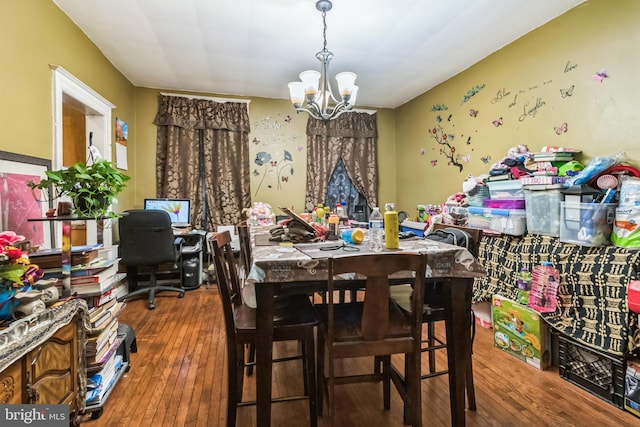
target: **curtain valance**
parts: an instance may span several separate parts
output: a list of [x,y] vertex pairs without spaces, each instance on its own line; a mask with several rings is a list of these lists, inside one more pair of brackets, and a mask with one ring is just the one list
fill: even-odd
[[377,119],[376,114],[360,113],[353,112],[343,114],[336,119],[326,122],[309,117],[307,124],[307,136],[316,135],[335,137],[358,138],[377,138]]
[[240,103],[229,102],[221,103],[206,99],[194,99],[183,97],[161,95],[157,114],[153,123],[160,126],[176,126],[187,130],[202,129],[226,130],[249,133],[251,128],[246,103]]

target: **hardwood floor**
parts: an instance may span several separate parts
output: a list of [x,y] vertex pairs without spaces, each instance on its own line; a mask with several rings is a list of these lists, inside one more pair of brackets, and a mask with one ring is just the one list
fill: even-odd
[[[102,416],[94,421],[87,416],[86,427],[116,426],[226,426],[226,401],[225,338],[217,287],[203,287],[187,292],[183,299],[178,299],[175,293],[161,293],[156,296],[156,310],[148,310],[145,298],[129,301],[119,320],[130,325],[136,333],[138,352],[131,355],[131,369],[116,386],[105,405]],[[561,378],[556,368],[540,371],[493,347],[491,329],[478,328],[474,349],[474,371],[477,411],[467,411],[467,426],[639,426],[640,419],[596,397]],[[402,426],[402,402],[396,391],[392,391],[391,411],[382,410],[382,392],[380,384],[356,384],[337,387],[336,417],[333,426]],[[423,426],[449,426],[448,382],[445,375],[422,381]],[[293,361],[274,366],[274,395],[298,394],[302,387],[301,368]],[[282,427],[309,425],[306,401],[273,404],[272,425]],[[237,426],[255,426],[255,407],[240,407]],[[368,360],[355,360],[343,365],[349,371],[367,369],[373,364]],[[253,397],[255,382],[254,377],[245,378],[245,399]],[[275,347],[276,353],[294,349],[294,343]],[[319,417],[319,426],[324,427],[332,425],[327,417]],[[401,358],[394,361],[400,367]]]

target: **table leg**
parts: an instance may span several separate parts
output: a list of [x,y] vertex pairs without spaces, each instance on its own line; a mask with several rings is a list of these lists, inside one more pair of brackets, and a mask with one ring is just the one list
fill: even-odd
[[257,426],[271,426],[272,370],[273,332],[273,303],[274,291],[273,286],[267,283],[260,283],[255,286],[257,308],[256,314],[256,394]]
[[473,281],[469,279],[450,279],[443,284],[444,299],[447,326],[446,330],[449,376],[451,423],[453,427],[465,425],[465,393],[466,365],[470,349],[471,288]]

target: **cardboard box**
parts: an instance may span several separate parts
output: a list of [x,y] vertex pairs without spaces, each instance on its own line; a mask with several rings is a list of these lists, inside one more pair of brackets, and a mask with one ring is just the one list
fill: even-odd
[[475,315],[475,321],[478,326],[485,328],[491,329],[492,327],[491,302],[487,301],[472,304],[472,309]]
[[624,402],[624,408],[628,411],[639,417],[640,417],[640,361],[636,360],[629,360],[627,363],[625,383]]
[[495,294],[492,299],[492,311],[494,335],[494,346],[539,369],[543,370],[550,366],[550,336],[548,332],[546,323],[537,312],[524,305]]

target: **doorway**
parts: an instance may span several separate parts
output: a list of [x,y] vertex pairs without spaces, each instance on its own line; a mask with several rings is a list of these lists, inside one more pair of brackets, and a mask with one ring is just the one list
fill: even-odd
[[[54,170],[80,162],[84,162],[90,159],[89,145],[94,145],[105,159],[111,161],[112,146],[111,141],[111,126],[112,110],[115,106],[60,66],[52,66],[53,74],[53,132],[54,138],[52,158],[52,169]],[[112,245],[112,229],[111,220],[88,220],[86,221],[73,221],[72,226],[73,231],[72,242],[74,246],[100,244],[107,247]],[[58,242],[61,242],[61,226],[56,232]]]

